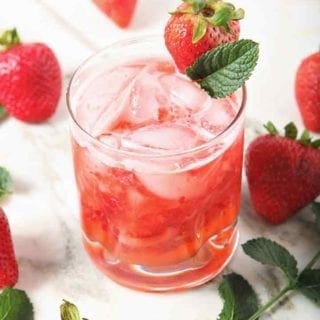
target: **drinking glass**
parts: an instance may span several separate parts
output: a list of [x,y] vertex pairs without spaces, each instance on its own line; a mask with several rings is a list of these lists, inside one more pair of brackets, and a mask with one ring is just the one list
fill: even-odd
[[[189,105],[187,125],[205,114],[199,121],[199,134],[214,134],[195,146],[189,145],[190,134],[173,124],[168,114],[175,111],[175,117],[179,118],[183,109],[162,109],[150,102],[159,92],[149,90],[151,80],[141,78],[142,83],[138,89],[133,86],[132,69],[139,68],[149,61],[157,66],[155,72],[162,72],[161,80],[172,71],[173,64],[160,37],[151,36],[125,40],[111,45],[84,62],[75,73],[70,84],[67,97],[71,121],[71,131],[75,176],[79,193],[84,247],[97,267],[113,280],[128,287],[148,291],[166,291],[179,290],[200,285],[215,277],[230,260],[238,242],[237,219],[239,211],[243,154],[243,126],[246,92],[244,87],[228,98],[218,99],[207,98],[206,103],[210,102],[210,111],[202,100],[199,105],[192,100],[196,94],[203,96],[204,92],[183,75],[177,75],[174,82],[166,86],[162,98],[175,99],[198,105],[195,112]],[[118,129],[112,132],[112,125],[129,112],[137,112],[136,101],[147,96],[150,104],[144,106],[143,116],[156,110],[157,124],[139,122],[139,142],[148,140],[136,146],[136,140],[117,136]],[[136,136],[136,127],[124,123],[121,128],[135,131],[127,136]],[[162,149],[149,147],[153,142],[160,145],[165,143]],[[122,83],[120,91],[116,84],[120,76]],[[178,144],[177,148],[169,148],[168,144]],[[219,123],[215,126],[211,124],[211,118]],[[187,85],[189,91],[178,86]]]

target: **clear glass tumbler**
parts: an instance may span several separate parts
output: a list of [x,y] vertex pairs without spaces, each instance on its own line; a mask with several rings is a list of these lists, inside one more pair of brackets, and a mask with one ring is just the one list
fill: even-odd
[[244,87],[226,99],[212,99],[195,84],[177,71],[160,37],[144,37],[119,42],[110,46],[88,59],[74,74],[68,92],[68,105],[71,118],[71,129],[75,174],[80,197],[81,213],[84,246],[95,264],[109,277],[119,283],[132,288],[149,291],[169,291],[193,287],[204,283],[216,276],[226,265],[234,252],[238,240],[237,217],[239,212],[243,150],[243,123],[246,94]]

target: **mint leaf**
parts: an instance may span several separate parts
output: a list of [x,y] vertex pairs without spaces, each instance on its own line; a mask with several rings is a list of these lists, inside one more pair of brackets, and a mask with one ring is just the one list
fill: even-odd
[[293,122],[291,122],[285,126],[285,136],[291,139],[295,140],[297,138],[298,134],[298,130],[296,126]]
[[80,315],[78,308],[73,304],[65,300],[62,300],[65,302],[60,306],[60,310],[61,320],[87,320],[81,318]]
[[28,297],[24,291],[10,288],[6,288],[0,295],[0,320],[33,320],[34,318],[33,311],[33,307]]
[[316,223],[319,229],[320,227],[320,203],[316,202],[313,202],[312,205],[312,210],[316,218]]
[[240,40],[235,42],[224,44],[200,56],[192,66],[187,68],[186,73],[192,80],[196,80],[203,89],[213,98],[222,98],[227,96],[232,93],[243,85],[245,81],[249,78],[258,61],[259,49],[258,44],[251,40]]
[[275,242],[264,238],[260,238],[256,239],[253,239],[242,245],[244,252],[248,255],[255,260],[260,262],[263,264],[277,267],[281,269],[285,274],[291,283],[295,283],[298,275],[297,262],[295,258],[289,253],[287,249]]
[[240,275],[235,273],[231,273],[231,274],[224,276],[222,282],[219,287],[219,293],[221,297],[224,301],[223,309],[220,314],[218,320],[247,320],[254,314],[255,314],[259,307],[259,301],[257,295],[249,283]]
[[307,297],[312,300],[316,302],[320,302],[320,269],[305,269],[307,270],[303,271],[299,277],[298,282],[298,289]]
[[[0,198],[12,192],[12,186],[13,184],[12,179],[9,172],[4,168],[2,167],[0,167]],[[1,317],[0,319],[1,320]]]

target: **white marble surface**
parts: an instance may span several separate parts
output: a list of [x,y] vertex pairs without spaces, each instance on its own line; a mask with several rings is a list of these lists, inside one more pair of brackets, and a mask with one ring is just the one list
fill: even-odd
[[[137,292],[118,286],[100,274],[92,265],[81,247],[76,191],[74,184],[68,133],[68,119],[63,95],[57,112],[48,123],[40,125],[27,125],[12,119],[0,124],[0,165],[9,168],[14,180],[14,194],[1,203],[9,217],[19,262],[21,275],[18,286],[28,292],[35,306],[36,320],[59,320],[58,306],[63,298],[73,301],[81,308],[83,316],[91,320],[125,320],[129,319],[154,320],[215,320],[223,304],[217,294],[219,279],[200,288],[177,294],[150,294]],[[247,115],[250,119],[248,131],[252,133],[257,123],[271,119],[280,126],[292,119],[302,125],[293,97],[293,82],[295,70],[301,58],[308,53],[316,50],[319,45],[320,17],[320,0],[234,0],[233,2],[246,8],[248,19],[242,24],[243,36],[255,39],[261,43],[261,58],[259,66],[248,86],[249,96]],[[26,41],[46,41],[56,52],[64,69],[65,83],[69,81],[71,73],[80,62],[94,51],[118,39],[145,33],[161,33],[169,10],[178,0],[141,0],[131,29],[123,31],[115,27],[87,0],[0,0],[0,29],[16,26]],[[290,248],[299,258],[299,267],[303,266],[320,245],[320,239],[311,223],[311,215],[307,210],[280,227],[270,227],[254,216],[250,207],[247,191],[244,186],[240,224],[241,242],[257,236],[266,236],[276,240]],[[239,248],[227,271],[233,270],[246,276],[257,289],[264,300],[277,291],[279,275],[275,270],[266,268],[248,259]],[[315,320],[320,318],[320,309],[300,295],[291,295],[280,309],[267,315],[262,319],[283,320]]]

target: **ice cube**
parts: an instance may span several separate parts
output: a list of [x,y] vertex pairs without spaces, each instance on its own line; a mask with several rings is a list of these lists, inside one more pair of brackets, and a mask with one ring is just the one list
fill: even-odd
[[212,162],[211,164],[198,169],[177,173],[169,173],[171,172],[155,174],[137,173],[135,174],[141,182],[149,191],[162,198],[171,199],[177,199],[186,198],[188,199],[198,197],[208,192],[210,184],[212,186],[214,179],[218,181],[219,177],[218,171],[220,166],[219,160],[218,162]]
[[126,66],[121,66],[111,70],[104,71],[94,78],[91,78],[85,81],[74,99],[76,104],[77,104],[76,117],[83,128],[96,136],[102,133],[101,130],[102,125],[100,121],[106,121],[104,125],[108,126],[108,122],[113,123],[121,111],[122,104],[113,104],[114,101],[117,100],[122,89],[126,87],[139,72],[141,68]]
[[175,74],[177,75],[162,75],[159,79],[165,91],[170,98],[171,104],[178,106],[182,109],[188,109],[194,111],[199,110],[205,102],[206,100],[211,99],[206,92],[200,89],[198,85],[193,82],[189,79],[181,75]]
[[166,124],[150,125],[136,130],[127,135],[122,141],[122,146],[125,148],[132,149],[151,148],[156,150],[154,151],[169,150],[175,150],[177,151],[190,149],[199,145],[204,142],[191,129],[185,126],[177,124],[171,123],[173,124]]
[[197,125],[209,132],[216,134],[218,134],[227,128],[234,118],[236,114],[236,112],[233,107],[228,98],[223,99],[218,99],[212,100],[212,103],[207,105],[204,109],[195,116]]
[[168,100],[166,94],[160,85],[156,74],[150,74],[150,68],[146,66],[141,72],[135,79],[133,84],[129,89],[130,91],[129,98],[127,101],[126,111],[124,113],[121,120],[127,122],[131,124],[150,123],[159,121],[159,109],[164,105],[168,105]]

